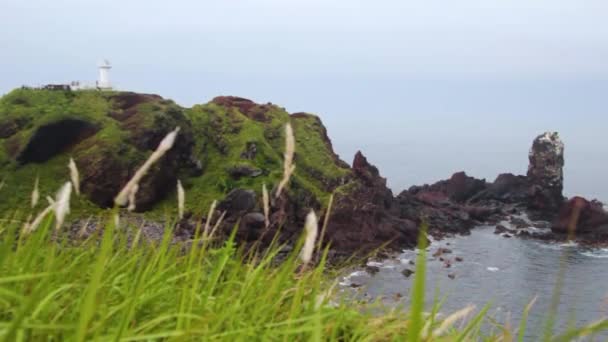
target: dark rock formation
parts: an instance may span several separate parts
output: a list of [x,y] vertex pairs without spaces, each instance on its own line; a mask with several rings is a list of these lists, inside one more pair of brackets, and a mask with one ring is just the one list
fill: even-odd
[[604,231],[608,230],[608,213],[603,208],[603,203],[596,201],[589,201],[581,197],[574,197],[562,206],[558,216],[551,228],[553,232],[575,235],[599,231]]
[[[47,188],[55,188],[64,180],[56,175],[67,175],[65,161],[72,156],[80,168],[84,198],[101,207],[111,207],[115,196],[168,132],[179,126],[181,130],[174,146],[150,171],[141,182],[136,198],[138,211],[157,210],[167,196],[173,193],[178,178],[186,185],[190,199],[189,206],[192,213],[205,213],[212,198],[221,200],[214,218],[225,212],[225,221],[217,233],[227,235],[237,226],[237,240],[248,244],[260,241],[263,245],[279,234],[279,241],[292,245],[301,236],[304,219],[311,208],[321,216],[331,193],[335,197],[323,243],[330,244],[336,253],[368,252],[382,246],[395,250],[415,246],[422,222],[428,223],[430,233],[440,238],[449,234],[467,234],[471,228],[483,224],[495,226],[504,220],[518,227],[538,226],[536,222],[509,219],[525,215],[553,222],[553,236],[543,238],[558,239],[573,226],[577,237],[589,241],[608,241],[608,215],[599,203],[576,198],[565,204],[562,193],[563,185],[564,146],[556,133],[546,133],[537,137],[532,144],[527,175],[500,174],[493,183],[469,176],[464,172],[457,172],[448,179],[429,185],[415,186],[394,196],[378,169],[358,151],[351,166],[342,161],[334,151],[327,131],[317,116],[305,113],[288,114],[283,108],[270,104],[259,104],[247,99],[229,96],[216,97],[211,103],[184,108],[157,95],[122,92],[114,93],[48,92],[39,97],[40,91],[16,90],[0,101],[0,171],[18,175],[6,184],[30,184],[32,175],[23,164],[49,162],[49,172],[41,172],[40,182]],[[278,198],[272,196],[269,225],[265,222],[258,196],[263,185],[275,186],[282,167],[283,125],[291,121],[296,137],[295,174],[285,192]],[[185,237],[192,235],[197,223],[205,219],[192,214],[180,222],[176,232]],[[8,195],[0,205],[1,210],[11,209],[27,200],[17,196],[28,196],[27,191],[15,191],[15,199]],[[498,229],[497,233],[537,238],[536,233]]]
[[396,249],[415,246],[417,240],[418,230],[417,224],[411,220],[399,218],[391,213],[391,207],[393,203],[392,191],[386,187],[386,179],[381,177],[376,167],[370,164],[360,151],[356,153],[353,163],[353,168],[355,179],[348,190],[343,193],[337,193],[334,202],[326,234],[326,241],[339,250],[366,251],[386,245],[387,247]]
[[412,274],[416,273],[415,272],[409,269],[405,269],[401,271],[401,273],[404,277],[409,278]]
[[562,194],[563,188],[564,145],[557,132],[547,132],[537,137],[534,141],[529,154],[529,164],[527,176],[531,186],[529,208],[546,212],[554,212],[560,209],[564,199]]
[[230,192],[223,201],[219,202],[218,209],[221,211],[226,211],[230,214],[244,213],[248,212],[252,210],[256,207],[256,195],[253,190],[239,189],[235,189]]
[[263,233],[265,229],[265,218],[263,214],[258,212],[252,212],[244,215],[240,221],[239,229],[237,234],[237,238],[242,241],[254,241],[258,239]]
[[459,202],[463,202],[486,188],[486,184],[485,180],[481,180],[471,177],[467,176],[465,172],[458,172],[453,175],[447,184],[446,192],[449,197],[453,200]]
[[257,154],[257,143],[254,141],[250,141],[252,142],[247,142],[246,145],[245,149],[241,154],[241,158],[245,159],[254,160]]
[[470,198],[468,202],[472,203],[492,201],[497,201],[501,203],[509,203],[513,204],[518,203],[525,203],[528,199],[530,186],[526,176],[518,176],[508,173],[498,175],[493,183],[489,183],[486,189],[478,193]]
[[233,167],[228,170],[228,173],[232,178],[239,179],[243,177],[256,177],[262,175],[263,171],[254,167],[247,165],[239,165]]

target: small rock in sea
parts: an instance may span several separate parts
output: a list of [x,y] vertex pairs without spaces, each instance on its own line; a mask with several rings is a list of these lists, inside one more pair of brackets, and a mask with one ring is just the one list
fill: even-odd
[[351,283],[350,286],[352,288],[358,288],[362,286],[362,284],[355,283]]
[[510,238],[513,236],[511,235],[506,233],[502,235],[502,236],[506,238]]
[[545,229],[551,228],[551,223],[546,221],[536,221],[538,222],[534,222],[533,226],[536,228]]
[[439,257],[439,261],[443,262],[446,260],[442,257]]
[[403,295],[401,293],[397,292],[394,296],[396,300],[397,300],[403,297]]
[[513,225],[517,228],[519,229],[526,228],[530,226],[530,224],[523,219],[518,217],[511,217],[510,222]]
[[449,246],[451,244],[448,242],[445,244]]
[[462,262],[463,260],[463,258],[461,257],[457,257],[459,256],[455,257],[455,261],[458,262]]
[[451,266],[451,262],[450,260],[446,260],[444,263],[444,267],[446,268],[450,268]]
[[401,271],[401,273],[404,277],[408,278],[415,272],[409,269],[405,269]]
[[415,265],[415,262],[413,260],[409,260],[409,264],[411,265]]
[[380,271],[380,268],[376,266],[369,266],[369,265],[365,267],[366,272],[373,276]]
[[444,254],[447,254],[452,253],[452,250],[451,250],[447,248],[439,247],[436,252],[431,256],[436,257],[438,257]]
[[455,279],[456,275],[453,273],[448,273],[448,278],[453,279]]
[[519,231],[517,234],[517,236],[522,237],[531,237],[532,235],[529,231],[523,230],[524,231]]
[[509,229],[503,225],[497,225],[495,229],[494,234],[499,234],[507,232]]

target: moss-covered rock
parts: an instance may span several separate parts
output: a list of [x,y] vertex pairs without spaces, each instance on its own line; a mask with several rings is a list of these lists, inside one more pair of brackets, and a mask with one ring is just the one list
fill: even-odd
[[0,213],[27,207],[35,179],[39,178],[42,195],[51,195],[68,177],[67,164],[70,157],[74,158],[81,174],[83,196],[72,202],[76,213],[95,214],[112,205],[114,197],[167,133],[177,126],[181,127],[175,146],[151,171],[141,183],[137,196],[137,210],[152,216],[175,211],[175,183],[180,178],[187,191],[187,209],[197,215],[206,213],[212,201],[222,199],[233,189],[250,189],[260,194],[264,182],[271,188],[282,177],[282,161],[285,123],[292,122],[296,138],[296,169],[289,195],[297,201],[318,208],[325,205],[330,194],[338,187],[347,183],[352,173],[348,165],[339,159],[333,151],[325,129],[317,116],[301,113],[291,115],[274,104],[258,104],[246,99],[234,97],[218,97],[207,103],[184,108],[157,95],[126,92],[64,91],[16,89],[0,99],[0,179],[6,181],[0,201]]

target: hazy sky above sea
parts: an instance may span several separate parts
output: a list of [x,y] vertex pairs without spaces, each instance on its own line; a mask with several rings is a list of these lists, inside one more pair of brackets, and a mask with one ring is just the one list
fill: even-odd
[[328,128],[336,150],[348,163],[359,148],[378,166],[395,192],[412,185],[443,179],[460,170],[491,180],[500,172],[526,173],[528,147],[535,136],[546,130],[558,130],[566,144],[566,190],[569,195],[579,194],[608,200],[608,139],[608,0],[467,0],[451,1],[357,0],[163,1],[0,0],[0,94],[23,84],[33,85],[77,80],[95,82],[97,61],[105,57],[113,63],[112,80],[119,89],[158,93],[186,106],[207,101],[218,95],[236,95],[281,105],[291,112],[305,111],[319,114]]

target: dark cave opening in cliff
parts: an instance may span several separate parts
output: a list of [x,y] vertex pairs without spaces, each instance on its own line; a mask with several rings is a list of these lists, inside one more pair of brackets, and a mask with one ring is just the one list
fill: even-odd
[[23,164],[32,162],[37,163],[42,163],[63,152],[87,138],[95,134],[99,130],[96,126],[86,121],[75,119],[66,119],[42,126],[38,129],[30,139],[27,145],[16,159]]

